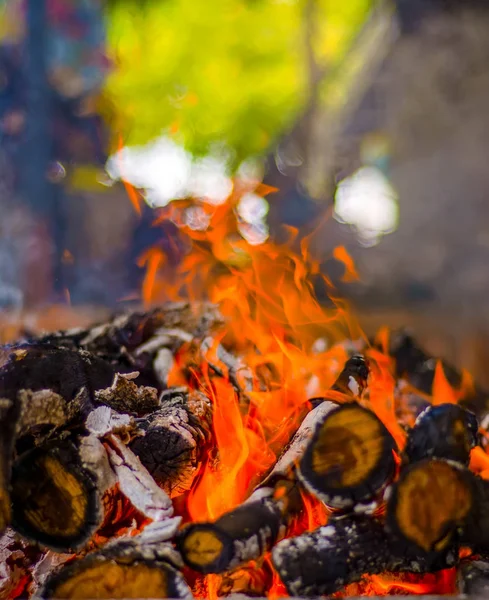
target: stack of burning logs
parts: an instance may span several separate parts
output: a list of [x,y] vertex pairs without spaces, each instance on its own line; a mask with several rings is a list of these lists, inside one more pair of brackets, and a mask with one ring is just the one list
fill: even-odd
[[[238,396],[252,375],[243,363],[223,347],[219,347],[220,365],[208,363],[210,377],[199,378],[198,371],[212,331],[223,322],[215,307],[204,304],[198,312],[185,302],[143,313],[126,314],[91,329],[66,331],[27,339],[0,350],[0,568],[0,598],[39,596],[46,598],[191,598],[196,579],[212,573],[226,576],[271,553],[271,565],[290,595],[309,597],[332,594],[367,575],[389,572],[429,573],[458,566],[460,591],[479,594],[489,587],[489,483],[468,468],[471,455],[482,443],[479,420],[489,413],[487,398],[478,388],[461,403],[432,406],[418,394],[399,392],[416,418],[401,452],[388,428],[368,405],[369,362],[365,357],[352,351],[332,388],[310,402],[310,409],[269,473],[242,504],[211,522],[182,523],[178,500],[194,486],[204,464],[215,457],[212,396],[201,382],[224,377],[235,384]],[[436,364],[406,334],[392,340],[391,351],[399,381],[409,380],[410,388],[430,393]],[[327,524],[297,536],[291,525],[303,511],[306,497],[318,498],[328,509]],[[188,386],[168,387],[168,376],[184,345]],[[460,374],[445,364],[447,380],[459,385]],[[266,595],[267,589],[249,590],[250,595]]]

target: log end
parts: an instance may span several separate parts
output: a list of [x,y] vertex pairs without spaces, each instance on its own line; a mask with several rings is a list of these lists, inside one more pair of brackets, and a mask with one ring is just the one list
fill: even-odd
[[81,599],[158,598],[181,598],[189,596],[187,587],[179,573],[165,563],[141,559],[137,560],[108,559],[101,554],[96,554],[71,563],[50,577],[43,590],[42,597],[46,598],[75,599]]
[[232,557],[232,541],[221,531],[217,527],[214,523],[199,523],[188,526],[184,529],[178,539],[177,546],[185,562],[188,566],[196,571],[204,574],[215,573],[220,573],[226,570]]
[[55,550],[67,551],[81,548],[95,530],[101,519],[100,499],[93,479],[82,466],[75,446],[68,442],[59,447],[51,446],[37,448],[24,454],[14,465],[12,472],[12,524],[14,529],[26,537]]
[[313,437],[300,462],[299,468],[301,478],[312,493],[316,494],[328,505],[335,508],[344,508],[372,499],[394,475],[396,466],[393,452],[396,446],[392,437],[375,413],[362,407],[356,403],[349,403],[341,406],[328,414],[318,426]]
[[417,463],[406,469],[392,491],[387,508],[387,524],[390,529],[419,550],[429,553],[431,552],[440,553],[448,547],[456,530],[468,516],[473,504],[472,488],[463,471],[453,464],[442,460],[426,460]]

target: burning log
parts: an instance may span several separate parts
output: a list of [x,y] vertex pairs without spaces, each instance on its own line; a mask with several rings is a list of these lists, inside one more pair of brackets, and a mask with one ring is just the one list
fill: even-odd
[[368,384],[369,372],[368,364],[362,355],[355,354],[347,360],[343,369],[337,378],[331,389],[357,398],[361,398]]
[[[166,540],[168,534],[163,536],[158,532],[162,525],[165,530],[165,524],[157,523],[155,527],[148,526],[140,535],[110,543],[104,549],[67,564],[51,575],[38,595],[43,598],[81,599],[90,598],[108,599],[117,598],[155,598],[192,599],[192,593],[178,570],[182,565],[178,555]],[[171,525],[168,533],[175,533]]]
[[390,531],[419,553],[442,553],[456,538],[479,552],[489,549],[489,484],[459,464],[437,459],[416,462],[404,470],[399,480],[393,487],[388,501],[386,524]]
[[455,461],[465,465],[469,465],[470,452],[478,443],[478,432],[479,426],[476,416],[472,413],[458,405],[452,404],[443,404],[436,406],[431,406],[418,416],[414,426],[409,433],[404,453],[406,461],[411,463],[428,458],[442,458]]
[[291,596],[304,597],[316,597],[333,594],[349,583],[357,582],[366,574],[376,574],[387,571],[410,571],[418,573],[430,572],[451,566],[455,563],[456,554],[448,551],[443,555],[435,557],[421,557],[406,553],[404,546],[398,543],[386,533],[384,526],[379,520],[369,517],[356,515],[345,517],[330,518],[327,525],[299,536],[286,539],[278,543],[272,550],[272,562],[287,590]]
[[135,438],[130,447],[160,486],[172,497],[189,490],[209,449],[209,442],[211,438],[212,422],[211,404],[208,398],[200,392],[183,389],[173,389],[162,395],[162,407],[145,418],[138,421],[138,425],[141,435]]
[[[323,398],[306,417],[268,476],[242,505],[222,516],[216,522],[191,524],[183,530],[178,539],[178,547],[187,565],[201,573],[222,573],[259,557],[271,548],[285,534],[287,526],[303,507],[297,481],[295,469],[319,423],[332,411],[337,408],[337,404]],[[333,388],[335,392],[347,390],[350,397],[355,393],[363,393],[368,376],[368,367],[363,357],[355,356],[346,362],[345,366]]]
[[486,560],[463,560],[459,567],[457,576],[459,592],[467,596],[479,597],[483,598],[489,596],[489,562]]
[[324,415],[317,423],[315,432],[299,463],[299,477],[309,491],[318,497],[330,507],[340,509],[349,509],[353,507],[357,510],[363,505],[371,505],[380,496],[382,491],[395,475],[397,465],[394,453],[397,447],[395,441],[380,419],[371,411],[352,401],[338,407]]
[[47,444],[33,449],[25,453],[14,463],[12,471],[12,524],[14,529],[26,537],[58,551],[67,551],[81,548],[101,523],[103,516],[101,497],[104,490],[99,488],[96,475],[88,470],[84,464],[78,447],[72,442],[66,441]]

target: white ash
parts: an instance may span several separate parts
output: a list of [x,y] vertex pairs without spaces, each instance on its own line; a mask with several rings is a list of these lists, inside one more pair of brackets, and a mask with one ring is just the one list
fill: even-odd
[[91,411],[86,420],[86,427],[89,432],[99,437],[103,437],[108,434],[113,433],[118,433],[122,431],[135,428],[135,422],[133,417],[127,414],[118,413],[108,406],[101,406]]
[[260,555],[260,545],[258,535],[256,534],[245,540],[235,540],[233,544],[234,550],[233,554],[234,558],[229,564],[229,568],[233,568],[248,560],[250,556],[255,557]]
[[155,357],[153,361],[153,368],[157,378],[162,387],[166,387],[168,383],[168,378],[171,371],[175,363],[173,353],[167,348],[160,348],[157,352]]
[[350,374],[349,379],[348,387],[353,394],[353,395],[358,396],[360,395],[360,388],[356,379],[351,375]]
[[121,491],[140,512],[154,521],[160,521],[173,516],[173,506],[169,497],[156,483],[153,478],[142,464],[138,457],[115,436],[109,436],[111,447],[108,448],[109,460],[118,478]]
[[97,478],[97,485],[98,489],[102,494],[116,485],[117,481],[116,475],[112,469],[109,460],[106,449],[96,435],[90,435],[80,438],[79,454],[83,465],[87,468],[90,473],[94,474]]

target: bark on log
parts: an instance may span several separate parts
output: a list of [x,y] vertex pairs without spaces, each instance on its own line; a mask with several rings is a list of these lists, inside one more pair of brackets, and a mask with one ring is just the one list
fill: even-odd
[[30,539],[57,551],[66,552],[82,548],[103,520],[102,495],[104,490],[97,487],[97,476],[86,468],[80,455],[80,447],[69,441],[61,442],[57,441],[33,449],[25,453],[14,463],[12,471],[12,525],[15,530]]
[[394,452],[397,448],[395,441],[380,419],[371,411],[354,402],[349,402],[330,411],[317,422],[314,434],[300,460],[298,472],[300,479],[307,489],[332,508],[343,510],[358,509],[364,506],[366,510],[374,505],[387,485],[392,481],[397,468]]
[[431,406],[421,413],[409,433],[404,453],[404,458],[407,462],[412,463],[428,458],[441,458],[458,462],[464,465],[469,465],[470,452],[478,443],[478,434],[479,424],[474,414],[460,406],[452,404],[443,404],[436,406]]
[[375,574],[387,571],[410,571],[418,573],[430,572],[452,566],[456,560],[456,553],[448,550],[443,556],[429,557],[420,557],[406,552],[404,547],[386,533],[382,523],[376,519],[363,516],[329,518],[328,524],[312,532],[308,532],[300,536],[286,539],[278,543],[272,550],[272,562],[287,590],[291,596],[302,597],[314,597],[333,594],[346,585],[360,580],[364,574]]
[[[220,517],[217,521],[208,523],[195,523],[184,529],[177,540],[178,547],[186,563],[193,569],[202,573],[221,573],[257,558],[270,549],[286,532],[287,526],[303,507],[300,492],[297,485],[296,467],[316,429],[317,424],[328,414],[336,408],[338,404],[322,398],[313,410],[309,412],[276,463],[271,472],[242,505]],[[368,377],[368,367],[363,357],[355,356],[347,361],[335,384],[332,389],[343,397],[363,393]]]
[[162,536],[159,531],[166,528],[164,523],[158,523],[156,528],[149,526],[139,535],[132,538],[119,540],[109,544],[102,550],[69,563],[51,575],[40,592],[39,597],[48,598],[78,599],[95,598],[104,599],[121,598],[169,598],[190,600],[193,595],[178,570],[182,565],[178,555],[166,540],[175,532],[171,524],[167,534]]
[[478,551],[489,551],[489,482],[481,479],[460,464],[439,459],[420,461],[408,467],[403,471],[399,480],[392,488],[387,506],[386,524],[389,530],[420,555],[428,553],[441,553],[456,539]]
[[155,479],[156,483],[172,497],[179,495],[189,490],[211,445],[212,433],[212,407],[208,398],[200,392],[177,390],[173,393],[164,395],[163,407],[137,422],[141,435],[133,440],[130,447]]

